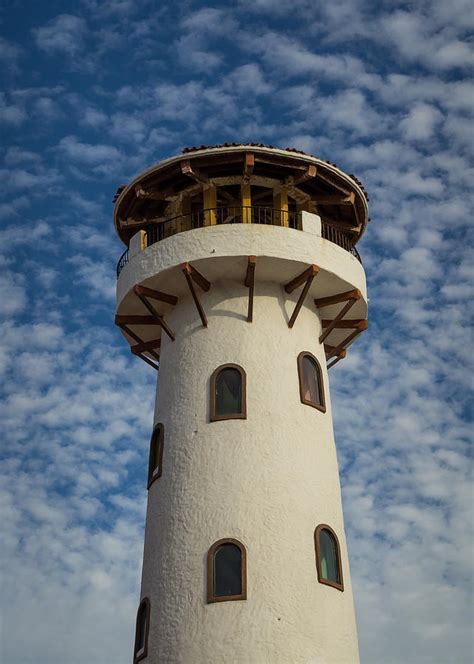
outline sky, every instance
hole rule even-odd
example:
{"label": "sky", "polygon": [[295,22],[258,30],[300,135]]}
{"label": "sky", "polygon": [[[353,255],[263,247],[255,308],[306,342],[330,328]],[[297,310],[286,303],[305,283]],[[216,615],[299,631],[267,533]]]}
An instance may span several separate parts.
{"label": "sky", "polygon": [[0,595],[2,664],[119,664],[131,662],[135,615],[138,606],[146,496],[146,473],[156,373],[133,356],[114,325],[115,265],[124,248],[113,232],[112,199],[116,189],[146,167],[189,146],[234,141],[300,148],[357,175],[369,193],[371,222],[359,247],[366,271],[370,298],[370,327],[329,375],[362,662],[369,664],[467,664],[472,658],[472,499],[470,438],[472,361],[468,328],[472,294],[472,115],[473,102],[471,30],[474,26],[474,12],[469,0],[398,2],[386,0],[237,0],[233,3],[77,0],[39,2],[4,0],[0,13],[0,131],[2,136],[0,210],[0,370],[2,387],[0,469],[2,589]]}

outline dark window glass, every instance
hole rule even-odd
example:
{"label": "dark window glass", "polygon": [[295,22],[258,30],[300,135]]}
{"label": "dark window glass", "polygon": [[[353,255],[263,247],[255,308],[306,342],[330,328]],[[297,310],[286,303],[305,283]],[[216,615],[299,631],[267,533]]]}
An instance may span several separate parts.
{"label": "dark window glass", "polygon": [[319,533],[320,556],[321,558],[320,562],[322,578],[335,583],[340,583],[339,563],[338,559],[337,546],[336,542],[332,534],[327,529],[321,529]]}
{"label": "dark window glass", "polygon": [[163,426],[160,424],[154,428],[150,443],[148,474],[148,488],[155,479],[161,476],[162,470],[163,446],[164,441],[163,430]]}
{"label": "dark window glass", "polygon": [[214,555],[214,596],[227,596],[240,595],[242,592],[241,578],[242,560],[242,555],[239,547],[231,543],[227,543],[220,546]]}
{"label": "dark window glass", "polygon": [[215,412],[217,416],[222,416],[226,415],[239,414],[242,412],[242,379],[239,370],[232,368],[224,368],[218,374],[215,383]]}
{"label": "dark window glass", "polygon": [[147,644],[147,625],[149,618],[149,604],[148,600],[143,600],[139,607],[137,614],[137,618],[135,638],[134,655],[134,661],[136,662],[142,659],[146,656]]}
{"label": "dark window glass", "polygon": [[154,434],[152,446],[152,459],[151,474],[153,478],[159,473],[160,469],[161,446],[162,444],[162,429],[158,428]]}
{"label": "dark window glass", "polygon": [[319,406],[324,406],[320,381],[320,373],[319,368],[314,360],[306,354],[302,359],[302,380],[303,396],[304,400]]}

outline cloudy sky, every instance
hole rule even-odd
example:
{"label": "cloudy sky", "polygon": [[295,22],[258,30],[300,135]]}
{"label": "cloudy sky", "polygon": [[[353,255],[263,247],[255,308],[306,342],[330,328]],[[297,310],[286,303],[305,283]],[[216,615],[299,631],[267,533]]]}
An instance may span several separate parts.
{"label": "cloudy sky", "polygon": [[0,12],[0,69],[4,81],[0,95],[1,164],[0,239],[0,371],[3,385],[0,505],[4,571],[1,600],[3,664],[120,664],[130,662],[141,567],[147,455],[156,372],[131,355],[113,324],[116,262],[123,249],[112,228],[112,200],[116,187],[147,166],[188,146],[238,140],[296,147],[332,161],[360,178],[369,192],[371,224],[359,248],[368,274],[371,328],[331,373],[333,406],[362,659],[369,664],[470,663],[472,532],[469,442],[470,357],[468,331],[472,269],[470,202],[473,87],[468,78],[474,13],[469,0],[399,2],[388,0],[237,0],[232,3],[174,2],[147,0],[6,0]]}

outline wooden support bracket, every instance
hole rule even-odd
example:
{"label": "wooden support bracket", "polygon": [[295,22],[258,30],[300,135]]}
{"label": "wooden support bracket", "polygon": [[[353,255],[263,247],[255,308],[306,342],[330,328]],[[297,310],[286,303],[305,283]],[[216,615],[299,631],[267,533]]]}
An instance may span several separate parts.
{"label": "wooden support bracket", "polygon": [[286,284],[284,288],[287,293],[291,293],[299,286],[306,282],[298,300],[292,315],[288,323],[288,327],[292,328],[300,311],[308,292],[314,277],[319,273],[319,267],[313,263],[306,270]]}
{"label": "wooden support bracket", "polygon": [[[154,318],[156,322],[166,333],[173,342],[175,339],[175,334],[167,324],[163,317],[147,299],[149,297],[153,297],[162,301],[167,301],[174,304],[178,301],[174,296],[170,296],[166,294],[163,294],[158,291],[153,291],[140,285],[136,285],[133,289],[135,293]],[[173,298],[176,302],[172,302],[156,297],[157,294],[163,295],[167,295],[168,298]],[[153,292],[153,295],[149,294]]]}
{"label": "wooden support bracket", "polygon": [[249,289],[248,312],[247,318],[247,322],[252,322],[253,318],[253,307],[254,291],[255,273],[257,258],[256,256],[249,256],[248,259],[246,275],[245,280],[245,286]]}
{"label": "wooden support bracket", "polygon": [[[365,319],[347,319],[345,320],[340,320],[335,323],[334,328],[337,329],[359,329],[360,326],[365,323]],[[323,329],[327,327],[335,321],[328,319],[322,319],[321,324]]]}
{"label": "wooden support bracket", "polygon": [[153,350],[160,348],[161,344],[161,339],[156,339],[145,342],[141,342],[136,345],[131,347],[131,352],[137,355]]}
{"label": "wooden support bracket", "polygon": [[352,307],[358,300],[354,298],[352,298],[347,301],[345,305],[336,316],[333,321],[329,324],[319,338],[319,342],[323,343],[324,341],[332,331],[336,325],[345,315]]}
{"label": "wooden support bracket", "polygon": [[156,321],[153,316],[143,315],[115,315],[115,324],[119,326],[132,324],[135,325],[156,325]]}
{"label": "wooden support bracket", "polygon": [[336,359],[334,359],[331,363],[327,365],[327,369],[329,369],[339,362],[340,360],[345,358],[347,354],[347,352],[344,348],[338,355]]}
{"label": "wooden support bracket", "polygon": [[[129,328],[126,322],[120,321],[121,318],[130,318],[125,316],[116,316],[115,322],[121,329],[133,339],[137,342],[137,345],[131,347],[131,352],[139,357],[151,366],[157,370],[159,369],[159,356],[154,350],[153,348],[147,350],[154,358],[158,363],[156,363],[151,360],[138,350],[137,349],[144,343],[140,337]],[[153,343],[155,344],[156,340]]]}
{"label": "wooden support bracket", "polygon": [[328,346],[325,347],[326,354],[328,360],[335,356],[338,356],[345,347],[363,331],[368,328],[368,321],[364,321],[365,325],[360,327],[360,329],[355,330],[347,337],[336,347]]}
{"label": "wooden support bracket", "polygon": [[255,158],[253,153],[246,153],[245,158],[243,174],[243,181],[245,184],[248,183],[253,172],[255,162]]}
{"label": "wooden support bracket", "polygon": [[203,291],[209,291],[211,285],[209,281],[202,276],[190,263],[182,263],[181,269],[185,277],[203,326],[207,328],[208,321],[193,284],[196,283]]}
{"label": "wooden support bracket", "polygon": [[178,297],[159,291],[154,290],[140,285],[135,285],[134,290],[135,294],[139,297],[144,296],[150,298],[155,299],[159,301],[173,305],[176,305],[178,301]]}
{"label": "wooden support bracket", "polygon": [[361,293],[359,289],[353,289],[355,290],[348,291],[335,295],[323,298],[314,299],[314,303],[317,308],[321,308],[342,302],[352,299],[357,300],[361,297]]}

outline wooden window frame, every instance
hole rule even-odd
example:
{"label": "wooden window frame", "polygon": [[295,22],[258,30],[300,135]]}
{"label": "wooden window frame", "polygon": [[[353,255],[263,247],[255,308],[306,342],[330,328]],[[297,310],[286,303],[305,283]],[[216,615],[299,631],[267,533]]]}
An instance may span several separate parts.
{"label": "wooden window frame", "polygon": [[[210,380],[210,422],[232,419],[247,419],[247,407],[246,403],[247,399],[246,380],[246,372],[241,366],[233,363],[227,363],[216,368],[212,374]],[[240,373],[241,379],[242,401],[242,408],[240,413],[237,413],[225,415],[216,415],[216,381],[218,376],[221,371],[229,368],[235,369]]]}
{"label": "wooden window frame", "polygon": [[[233,538],[224,538],[215,542],[209,549],[207,555],[207,603],[213,603],[227,601],[247,600],[247,555],[245,546],[239,541]],[[226,544],[232,544],[238,547],[241,553],[241,593],[237,595],[232,595],[218,596],[214,594],[214,582],[215,560],[215,555],[220,547]]]}
{"label": "wooden window frame", "polygon": [[[343,575],[342,568],[340,547],[339,540],[334,530],[328,524],[319,524],[314,531],[314,537],[317,573],[319,583],[333,587],[342,592],[344,591]],[[329,580],[323,577],[321,566],[321,558],[320,533],[322,530],[326,530],[333,536],[336,546],[336,550],[337,564],[340,581],[339,583]]]}
{"label": "wooden window frame", "polygon": [[[147,657],[148,651],[148,641],[150,626],[150,620],[151,604],[149,598],[147,596],[141,600],[137,611],[135,635],[134,652],[134,656],[133,663],[135,664]],[[137,653],[137,643],[139,635],[139,624],[138,622],[141,610],[144,605],[146,606],[145,621],[145,629],[144,646]]]}
{"label": "wooden window frame", "polygon": [[[151,485],[158,479],[162,476],[162,463],[163,459],[164,439],[164,427],[162,423],[158,423],[153,429],[152,435],[150,441],[149,457],[148,468],[147,489],[150,489]],[[153,446],[156,445],[156,435],[159,430],[161,437],[161,444],[159,452],[158,465],[158,473],[153,475],[154,468],[152,468],[153,452]]]}
{"label": "wooden window frame", "polygon": [[[313,354],[308,351],[303,351],[299,353],[297,360],[300,395],[300,399],[303,404],[308,405],[324,413],[326,412],[326,402],[322,369],[318,359]],[[304,373],[303,362],[305,357],[308,357],[315,363],[318,375],[319,383],[321,405],[315,403],[305,398],[304,393]]]}

